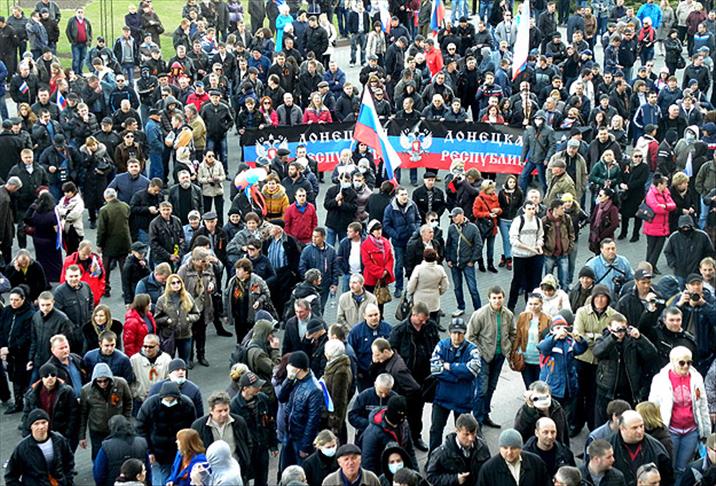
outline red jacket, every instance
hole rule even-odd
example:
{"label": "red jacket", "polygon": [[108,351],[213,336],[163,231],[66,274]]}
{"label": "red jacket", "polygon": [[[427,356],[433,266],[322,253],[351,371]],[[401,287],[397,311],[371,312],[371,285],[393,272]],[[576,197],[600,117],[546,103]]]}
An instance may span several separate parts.
{"label": "red jacket", "polygon": [[[123,336],[124,346],[124,353],[129,357],[139,352],[142,347],[144,338],[148,333],[147,327],[145,321],[139,313],[134,309],[129,309],[125,315],[125,319]],[[151,312],[147,310],[147,314],[153,328],[153,334],[156,334],[157,330],[156,324],[153,316]]]}
{"label": "red jacket", "polygon": [[303,124],[320,123],[332,123],[332,118],[329,109],[323,109],[319,111],[312,108],[308,108],[304,111],[303,118]]}
{"label": "red jacket", "polygon": [[284,230],[288,235],[293,236],[299,243],[306,244],[311,242],[312,233],[318,224],[317,215],[315,207],[312,203],[306,203],[306,208],[302,214],[295,202],[286,209],[284,216],[285,225]]}
{"label": "red jacket", "polygon": [[89,286],[93,294],[94,306],[98,305],[104,293],[106,284],[102,259],[97,253],[91,252],[92,266],[97,265],[99,269],[94,272],[86,272],[83,266],[78,264],[79,257],[79,252],[74,252],[65,258],[61,272],[60,283],[64,283],[66,269],[73,264],[77,264],[82,272],[81,277],[81,281],[86,282]]}
{"label": "red jacket", "polygon": [[434,47],[430,50],[426,50],[425,53],[426,64],[430,72],[431,76],[435,76],[438,72],[442,70],[443,66],[443,60],[441,50],[438,48]]}
{"label": "red jacket", "polygon": [[473,205],[473,215],[476,219],[481,218],[491,218],[493,223],[492,234],[497,235],[498,222],[496,216],[492,217],[490,216],[490,212],[492,209],[496,209],[499,216],[502,212],[497,193],[494,193],[489,195],[484,192],[480,192],[478,196],[475,199]]}
{"label": "red jacket", "polygon": [[643,233],[648,236],[670,236],[669,217],[669,213],[676,209],[676,205],[671,196],[668,187],[661,194],[653,184],[649,189],[645,198],[646,204],[654,211],[655,215],[654,219],[650,222],[646,221],[643,222]]}
{"label": "red jacket", "polygon": [[186,104],[193,104],[196,108],[198,112],[201,109],[202,105],[208,101],[209,101],[209,97],[208,93],[204,92],[204,93],[200,95],[195,92],[188,95],[186,102]]}
{"label": "red jacket", "polygon": [[392,246],[387,238],[381,237],[383,244],[383,251],[374,243],[371,237],[367,237],[361,245],[361,258],[364,268],[363,275],[367,286],[375,286],[386,270],[388,273],[385,283],[386,285],[395,281],[394,266],[395,264]]}

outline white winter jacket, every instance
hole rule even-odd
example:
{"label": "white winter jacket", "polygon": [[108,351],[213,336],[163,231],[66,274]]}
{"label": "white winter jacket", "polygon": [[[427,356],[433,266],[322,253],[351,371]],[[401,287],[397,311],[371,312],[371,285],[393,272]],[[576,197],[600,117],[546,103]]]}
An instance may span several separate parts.
{"label": "white winter jacket", "polygon": [[[701,438],[707,438],[711,432],[711,425],[707,398],[703,379],[700,373],[691,366],[690,371],[691,398],[694,418]],[[668,427],[670,423],[673,405],[673,388],[669,376],[669,371],[672,365],[667,363],[653,379],[652,382],[648,400],[658,405],[665,425]]]}

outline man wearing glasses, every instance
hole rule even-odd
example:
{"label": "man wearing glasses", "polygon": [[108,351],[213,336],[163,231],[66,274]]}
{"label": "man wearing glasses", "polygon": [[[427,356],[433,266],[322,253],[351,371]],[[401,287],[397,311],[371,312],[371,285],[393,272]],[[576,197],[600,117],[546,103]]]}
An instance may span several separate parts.
{"label": "man wearing glasses", "polygon": [[142,348],[140,352],[135,354],[130,357],[130,362],[136,381],[132,384],[131,389],[134,402],[133,410],[138,411],[141,405],[147,397],[150,389],[154,385],[162,381],[167,377],[169,364],[172,359],[168,354],[160,349],[160,340],[158,336],[154,334],[147,334],[144,338]]}

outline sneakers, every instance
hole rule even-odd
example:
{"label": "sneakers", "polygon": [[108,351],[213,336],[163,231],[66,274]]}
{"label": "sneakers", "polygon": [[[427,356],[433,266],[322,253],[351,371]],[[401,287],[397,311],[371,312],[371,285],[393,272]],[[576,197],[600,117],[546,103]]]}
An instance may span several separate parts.
{"label": "sneakers", "polygon": [[459,317],[463,315],[464,315],[465,311],[462,309],[458,309],[452,313],[452,317],[457,318],[455,317]]}

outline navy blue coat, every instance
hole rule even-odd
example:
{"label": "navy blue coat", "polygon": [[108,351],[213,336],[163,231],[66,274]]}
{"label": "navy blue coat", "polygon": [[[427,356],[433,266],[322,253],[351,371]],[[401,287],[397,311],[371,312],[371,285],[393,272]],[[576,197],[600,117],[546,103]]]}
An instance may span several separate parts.
{"label": "navy blue coat", "polygon": [[[476,394],[477,381],[479,376],[481,360],[478,347],[466,340],[456,349],[452,344],[450,338],[444,338],[438,342],[431,359],[431,372],[438,380],[435,394],[434,403],[457,413],[477,412],[478,400]],[[444,370],[443,363],[450,363],[450,370]]]}
{"label": "navy blue coat", "polygon": [[333,247],[327,244],[322,250],[313,244],[309,244],[302,251],[299,264],[299,274],[301,277],[305,276],[306,271],[313,268],[320,270],[322,275],[322,286],[337,285],[340,272],[338,266],[336,253]]}
{"label": "navy blue coat", "polygon": [[390,398],[399,394],[391,390],[389,396],[385,398],[379,397],[375,391],[374,386],[359,393],[354,401],[351,409],[348,414],[348,421],[356,430],[356,444],[360,446],[363,432],[369,427],[369,418],[371,413],[378,409],[386,406]]}
{"label": "navy blue coat", "polygon": [[395,197],[385,209],[383,217],[383,231],[386,237],[390,239],[394,247],[405,248],[410,238],[418,228],[421,221],[417,206],[412,200],[409,200],[404,211],[398,207],[397,199]]}
{"label": "navy blue coat", "polygon": [[[197,417],[204,415],[204,408],[200,388],[192,382],[188,380],[178,386],[182,395],[185,395],[190,398],[194,405]],[[156,383],[151,387],[147,396],[147,399],[153,395],[159,394],[162,385],[170,380],[168,379],[163,380],[163,381]]]}
{"label": "navy blue coat", "polygon": [[313,449],[313,442],[322,426],[322,417],[324,409],[324,399],[322,390],[313,373],[309,373],[303,380],[285,380],[278,395],[279,402],[287,404],[282,408],[287,427],[288,439],[296,445],[300,451],[311,453]]}
{"label": "navy blue coat", "polygon": [[372,363],[372,355],[371,346],[375,339],[382,337],[388,339],[392,330],[392,326],[387,321],[381,321],[376,329],[371,329],[365,320],[359,323],[352,328],[347,338],[347,342],[354,350],[357,358],[357,362],[359,373],[367,374]]}

